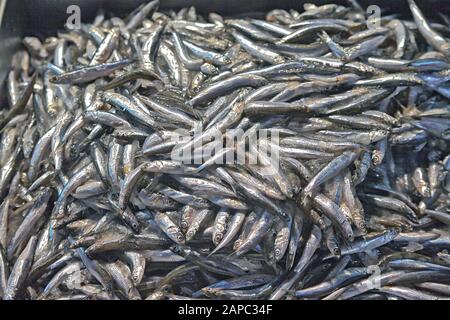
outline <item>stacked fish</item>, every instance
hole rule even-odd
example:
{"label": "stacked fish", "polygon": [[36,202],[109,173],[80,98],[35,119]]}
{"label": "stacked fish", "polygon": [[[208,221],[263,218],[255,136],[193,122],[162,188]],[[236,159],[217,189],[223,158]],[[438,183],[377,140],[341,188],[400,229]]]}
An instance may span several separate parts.
{"label": "stacked fish", "polygon": [[91,24],[84,24],[78,29],[67,29],[47,38],[25,37],[24,48],[15,54],[6,81],[8,106],[0,110],[0,296],[4,299],[446,299],[450,298],[450,142],[450,40],[450,19],[442,14],[441,21],[430,23],[413,0],[408,1],[412,19],[395,15],[371,17],[353,0],[348,6],[304,4],[302,10],[272,10],[263,18],[224,18],[214,12],[202,17],[192,6],[176,12],[158,12],[158,0],[146,3],[122,19],[100,13]]}

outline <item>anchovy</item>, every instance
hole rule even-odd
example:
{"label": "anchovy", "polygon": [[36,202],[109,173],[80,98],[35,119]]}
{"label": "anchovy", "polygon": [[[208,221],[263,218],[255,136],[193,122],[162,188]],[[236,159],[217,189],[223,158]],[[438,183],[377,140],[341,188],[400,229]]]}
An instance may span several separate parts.
{"label": "anchovy", "polygon": [[437,50],[441,52],[447,56],[450,54],[450,45],[442,36],[432,29],[422,12],[413,0],[407,0],[414,19],[419,30],[422,35],[427,41],[431,45]]}
{"label": "anchovy", "polygon": [[131,64],[133,60],[124,60],[122,61],[114,62],[85,67],[71,71],[55,76],[50,79],[51,82],[57,84],[80,84],[87,83],[106,76],[117,70],[121,69]]}
{"label": "anchovy", "polygon": [[31,35],[22,39],[23,45],[5,61],[5,99],[0,114],[0,299],[47,300],[159,300],[226,299],[347,300],[448,299],[450,200],[450,108],[450,75],[448,31],[449,18],[442,14],[440,23],[424,16],[427,5],[408,0],[410,17],[391,8],[392,14],[370,15],[354,0],[346,4],[303,4],[299,9],[287,8],[256,14],[231,12],[224,16],[191,6],[174,10],[156,0],[148,1],[120,18],[105,8],[90,22],[85,20],[80,29],[62,28],[42,39]]}

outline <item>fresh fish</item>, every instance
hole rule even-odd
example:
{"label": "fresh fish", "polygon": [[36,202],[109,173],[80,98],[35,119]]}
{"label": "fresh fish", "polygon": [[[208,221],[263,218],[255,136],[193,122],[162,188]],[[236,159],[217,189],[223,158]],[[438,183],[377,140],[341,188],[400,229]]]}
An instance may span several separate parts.
{"label": "fresh fish", "polygon": [[355,0],[342,4],[304,4],[298,8],[276,9],[266,13],[222,15],[192,6],[175,11],[159,0],[147,1],[120,18],[105,8],[90,22],[85,20],[79,30],[60,29],[46,37],[27,36],[6,67],[4,103],[0,113],[0,299],[47,300],[158,300],[226,299],[347,300],[449,299],[450,245],[450,109],[449,18],[441,13],[441,22],[424,15],[427,5],[408,0],[410,15],[380,5],[381,16],[369,16]]}

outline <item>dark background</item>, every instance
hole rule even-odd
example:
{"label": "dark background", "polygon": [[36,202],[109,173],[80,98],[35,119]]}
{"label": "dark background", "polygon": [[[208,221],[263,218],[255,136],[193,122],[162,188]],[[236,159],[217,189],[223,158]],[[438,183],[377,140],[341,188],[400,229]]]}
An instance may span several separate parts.
{"label": "dark background", "polygon": [[[82,22],[89,22],[94,18],[99,8],[103,8],[108,12],[122,17],[147,0],[6,0],[7,2],[0,30],[0,96],[4,86],[2,84],[10,62],[10,57],[20,44],[20,40],[23,35],[37,35],[43,37],[53,33],[57,30],[62,28],[68,17],[66,10],[69,5],[75,4],[80,6]],[[194,5],[200,13],[216,12],[226,16],[261,16],[266,12],[274,8],[302,10],[302,5],[306,2],[318,4],[334,3],[343,4],[348,4],[347,0],[334,0],[330,1],[316,0],[181,0],[161,0],[160,11],[179,8]],[[404,16],[410,16],[407,0],[357,0],[364,7],[371,5],[379,5],[382,9],[382,14],[398,13]],[[416,0],[417,4],[430,19],[439,18],[438,13],[450,14],[450,0]]]}
{"label": "dark background", "polygon": [[[148,0],[9,0],[9,6],[16,6],[17,9],[9,11],[14,15],[18,14],[25,18],[25,31],[33,33],[38,32],[47,32],[61,27],[67,19],[66,8],[73,3],[81,7],[83,21],[88,22],[94,18],[98,8],[105,8],[109,12],[122,17]],[[341,4],[348,4],[347,0],[334,0],[328,1],[318,0],[224,0],[161,0],[160,10],[177,9],[193,5],[200,13],[216,12],[226,16],[235,15],[260,15],[272,9],[278,8],[283,9],[293,9],[302,10],[302,4],[306,2],[318,4],[334,3]],[[357,0],[364,7],[371,5],[378,5],[388,13],[394,12],[409,15],[407,0]],[[450,11],[450,1],[440,0],[415,0],[427,16],[436,17],[438,12]]]}

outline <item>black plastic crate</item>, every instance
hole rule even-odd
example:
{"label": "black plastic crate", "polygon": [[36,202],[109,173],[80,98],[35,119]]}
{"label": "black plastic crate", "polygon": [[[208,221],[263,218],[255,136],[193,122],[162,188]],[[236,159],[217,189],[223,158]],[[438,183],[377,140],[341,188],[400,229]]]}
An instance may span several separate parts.
{"label": "black plastic crate", "polygon": [[[3,15],[0,10],[0,96],[3,96],[4,80],[9,67],[11,56],[19,48],[21,38],[25,35],[35,35],[43,37],[47,35],[54,34],[57,30],[62,29],[69,15],[66,11],[69,5],[78,5],[81,10],[81,18],[83,22],[91,22],[100,8],[108,12],[123,17],[141,4],[149,0],[0,0],[0,8],[3,8]],[[225,16],[262,16],[265,12],[276,8],[301,10],[304,3],[326,4],[327,3],[348,4],[348,0],[325,1],[321,0],[201,0],[161,0],[160,9],[162,11],[173,9],[178,9],[193,5],[200,13],[216,12]],[[404,16],[410,16],[407,0],[358,0],[358,3],[364,7],[371,5],[381,6],[383,15],[394,13]],[[427,17],[439,19],[438,12],[450,14],[450,0],[418,0],[416,1]]]}

